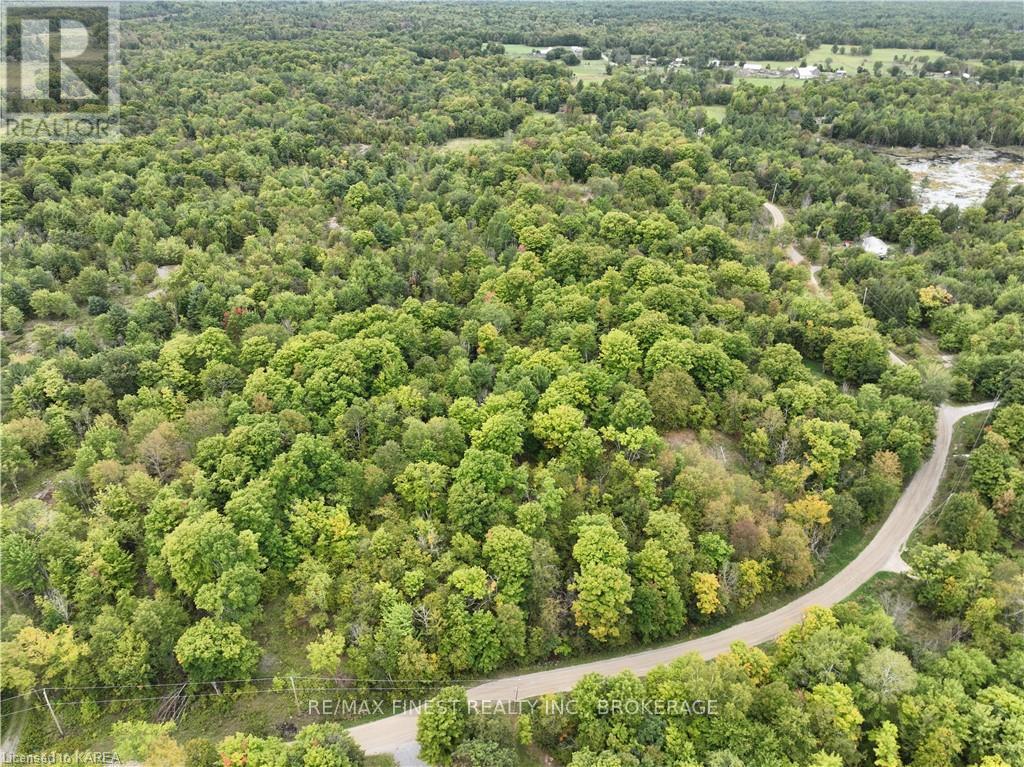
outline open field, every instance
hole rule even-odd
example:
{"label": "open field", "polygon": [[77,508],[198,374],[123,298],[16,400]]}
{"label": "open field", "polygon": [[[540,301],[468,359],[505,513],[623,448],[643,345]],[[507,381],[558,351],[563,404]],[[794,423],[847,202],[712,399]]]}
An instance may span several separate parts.
{"label": "open field", "polygon": [[442,145],[442,149],[450,151],[466,151],[478,147],[488,147],[495,146],[506,140],[502,137],[488,138],[461,137],[448,140]]}
{"label": "open field", "polygon": [[[896,59],[908,63],[913,60],[930,60],[939,56],[941,52],[931,49],[891,48],[875,48],[869,55],[852,54],[848,52],[855,46],[839,46],[846,49],[847,53],[832,53],[832,44],[822,44],[807,54],[805,58],[808,65],[828,65],[830,69],[843,68],[849,71],[855,71],[859,65],[870,69],[876,61],[887,65],[892,64]],[[778,69],[796,66],[801,60],[780,61],[756,60],[751,63],[759,63],[769,68]]]}
{"label": "open field", "polygon": [[744,81],[754,85],[762,86],[766,86],[772,89],[777,89],[785,87],[799,88],[804,86],[809,80],[799,80],[795,78],[783,78],[761,77],[753,76],[755,77],[737,77],[734,81],[734,85]]}
{"label": "open field", "polygon": [[703,110],[709,118],[714,119],[719,122],[723,122],[726,115],[727,107],[722,105],[705,105],[698,108]]}
{"label": "open field", "polygon": [[[605,60],[584,60],[578,65],[570,67],[576,77],[585,83],[602,81],[608,77],[605,70],[606,64]],[[543,60],[532,55],[535,46],[515,44],[505,44],[505,55],[515,59],[523,60],[528,59]]]}
{"label": "open field", "polygon": [[504,44],[505,51],[505,55],[517,59],[532,58],[532,52],[535,48],[535,46],[516,44]]}
{"label": "open field", "polygon": [[603,81],[609,77],[606,71],[606,62],[602,60],[590,60],[586,61],[582,61],[580,65],[574,66],[570,68],[580,80],[586,83]]}
{"label": "open field", "polygon": [[[899,63],[903,65],[933,60],[944,55],[941,51],[933,49],[907,48],[874,48],[869,55],[855,54],[849,52],[857,46],[839,46],[847,52],[832,53],[832,44],[823,44],[810,51],[804,58],[808,65],[826,66],[830,69],[842,68],[853,73],[860,65],[871,71],[876,61],[883,64],[882,74],[888,74],[888,67],[894,63]],[[765,60],[751,59],[747,62],[763,64],[766,68],[779,69],[797,66],[801,60]],[[982,59],[967,59],[966,63],[973,68],[983,65]]]}

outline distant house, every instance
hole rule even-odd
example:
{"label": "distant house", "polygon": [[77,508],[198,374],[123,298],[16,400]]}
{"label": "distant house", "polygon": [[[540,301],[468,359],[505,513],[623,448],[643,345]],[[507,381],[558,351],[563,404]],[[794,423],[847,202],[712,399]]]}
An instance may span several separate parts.
{"label": "distant house", "polygon": [[871,235],[865,235],[861,241],[861,247],[867,252],[883,258],[887,256],[889,249],[889,245],[879,238]]}
{"label": "distant house", "polygon": [[843,69],[838,69],[833,73],[834,77],[839,78],[845,77],[847,76],[847,72]]}
{"label": "distant house", "polygon": [[721,62],[719,59],[713,58],[708,60],[707,64],[708,68],[717,68],[721,66]]}
{"label": "distant house", "polygon": [[815,66],[809,66],[805,67],[796,67],[796,75],[799,80],[808,80],[817,78],[821,75],[819,68]]}
{"label": "distant house", "polygon": [[581,57],[584,51],[584,48],[580,46],[550,46],[546,47],[542,47],[531,51],[532,55],[540,57],[546,57],[549,52],[555,48],[561,48],[578,56]]}
{"label": "distant house", "polygon": [[742,69],[745,71],[762,71],[766,68],[761,64],[748,62],[743,65]]}

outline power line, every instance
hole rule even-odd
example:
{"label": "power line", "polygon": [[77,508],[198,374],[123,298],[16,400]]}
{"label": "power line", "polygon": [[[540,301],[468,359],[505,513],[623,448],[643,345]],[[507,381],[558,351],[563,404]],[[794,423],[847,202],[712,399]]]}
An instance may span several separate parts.
{"label": "power line", "polygon": [[[925,513],[914,526],[913,531],[928,519],[934,516],[940,515],[960,486],[970,464],[965,461],[951,487],[946,497],[941,504]],[[991,416],[998,408],[1000,398],[1006,387],[1005,383],[996,398],[992,407],[985,411],[985,416],[971,447],[970,454],[976,449]]]}
{"label": "power line", "polygon": [[[93,685],[35,688],[29,691],[0,700],[0,704],[45,693],[99,690],[144,690],[170,687],[239,684],[252,684],[292,680],[319,682],[335,682],[330,686],[309,687],[298,685],[293,688],[300,692],[337,692],[358,694],[369,692],[396,692],[409,691],[441,684],[453,684],[474,685],[492,680],[481,678],[416,679],[397,680],[387,679],[367,679],[353,680],[349,683],[333,677],[302,675],[277,676],[242,679],[212,680],[204,682],[173,682],[138,685]],[[88,702],[98,704],[162,700],[166,695],[148,696],[120,696],[100,699],[83,697],[72,700],[53,700],[52,705],[79,705]],[[194,697],[207,697],[224,694],[235,695],[292,692],[293,687],[278,689],[234,690],[228,693],[189,691],[188,695]],[[0,718],[25,712],[46,709],[40,705],[0,711]]]}
{"label": "power line", "polygon": [[[0,702],[26,697],[40,693],[44,689],[51,691],[113,689],[147,689],[157,687],[175,687],[184,684],[199,685],[214,684],[246,684],[278,680],[286,680],[291,677],[297,680],[336,681],[340,678],[336,676],[325,676],[290,674],[272,676],[198,681],[183,680],[174,682],[136,684],[126,683],[110,685],[58,686],[47,686],[43,688],[33,688],[18,695],[5,696]],[[405,685],[417,683],[428,684],[444,683],[449,684],[476,684],[493,681],[493,678],[448,678],[440,679],[417,678],[396,680],[389,678],[363,678],[351,680],[355,686],[365,682],[374,683],[399,683]]]}

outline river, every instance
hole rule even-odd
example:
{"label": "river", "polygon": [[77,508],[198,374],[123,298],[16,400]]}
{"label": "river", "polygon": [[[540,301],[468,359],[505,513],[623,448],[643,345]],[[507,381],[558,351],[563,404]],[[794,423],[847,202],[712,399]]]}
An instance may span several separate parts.
{"label": "river", "polygon": [[962,209],[983,202],[992,184],[1002,175],[1007,175],[1012,183],[1024,183],[1024,157],[1019,150],[1010,151],[962,147],[937,150],[887,150],[883,153],[912,174],[915,197],[923,210],[954,205]]}

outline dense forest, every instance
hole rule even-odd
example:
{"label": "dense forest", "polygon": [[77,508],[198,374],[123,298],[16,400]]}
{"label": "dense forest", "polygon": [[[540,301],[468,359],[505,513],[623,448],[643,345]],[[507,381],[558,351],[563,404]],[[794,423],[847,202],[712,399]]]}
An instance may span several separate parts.
{"label": "dense forest", "polygon": [[[437,695],[448,715],[421,715],[420,740],[431,762],[469,766],[516,765],[516,744],[536,744],[573,767],[799,765],[814,767],[871,764],[881,767],[1012,766],[1024,760],[1024,640],[1024,569],[1000,540],[1021,541],[1024,522],[1019,506],[1020,463],[1024,455],[1024,406],[1015,403],[998,413],[934,523],[909,555],[913,579],[878,588],[877,593],[829,608],[816,608],[766,651],[737,642],[729,652],[708,663],[691,654],[640,679],[628,672],[616,677],[586,676],[566,697],[547,696],[514,723],[503,717],[469,712],[463,688],[447,687]],[[696,713],[681,708],[680,701],[688,702]]]}
{"label": "dense forest", "polygon": [[199,43],[225,31],[237,39],[288,40],[309,37],[309,29],[363,33],[390,39],[426,58],[447,59],[478,54],[483,43],[592,46],[606,51],[618,48],[653,57],[698,56],[726,59],[798,58],[819,44],[839,42],[859,46],[935,49],[958,59],[974,58],[1001,63],[1024,60],[1019,9],[1013,2],[973,3],[965,6],[911,2],[862,2],[854,6],[824,3],[753,2],[664,4],[594,2],[538,3],[433,3],[428,13],[410,12],[409,5],[384,5],[367,14],[352,5],[309,5],[298,15],[280,12],[281,6],[248,3],[210,13],[201,7],[163,2],[127,6],[122,13],[127,18],[158,19],[164,23],[161,34],[180,26],[179,34]]}
{"label": "dense forest", "polygon": [[[1024,185],[996,179],[981,206],[921,210],[909,175],[873,146],[1024,145],[1024,88],[1019,5],[910,4],[153,4],[122,8],[122,140],[114,144],[2,144],[2,403],[3,718],[20,720],[23,751],[115,743],[124,758],[171,765],[363,764],[364,756],[338,725],[271,709],[239,718],[237,736],[210,721],[247,701],[290,699],[298,677],[367,697],[461,696],[449,683],[697,634],[776,605],[833,572],[883,518],[931,450],[938,402],[1001,401],[971,457],[965,479],[911,559],[916,577],[901,594],[945,642],[930,645],[869,599],[813,613],[769,650],[742,647],[708,665],[688,657],[646,678],[589,679],[573,691],[576,715],[504,718],[460,716],[423,754],[432,763],[512,766],[526,744],[575,767],[634,765],[1023,765],[1024,317]],[[774,90],[704,66],[708,58],[794,58],[831,42],[926,49],[982,62],[971,82],[871,72]],[[592,707],[610,691],[642,700],[697,695],[729,701],[728,715],[699,721],[597,716]],[[602,80],[584,83],[564,61],[506,55],[512,45],[584,45],[626,55]],[[178,722],[156,723],[168,692],[192,696]],[[820,271],[821,287],[785,255],[792,239]],[[761,205],[770,199],[790,211],[790,225],[773,230]],[[870,231],[894,246],[884,261],[858,245]],[[634,64],[636,55],[688,61],[677,69]]]}

